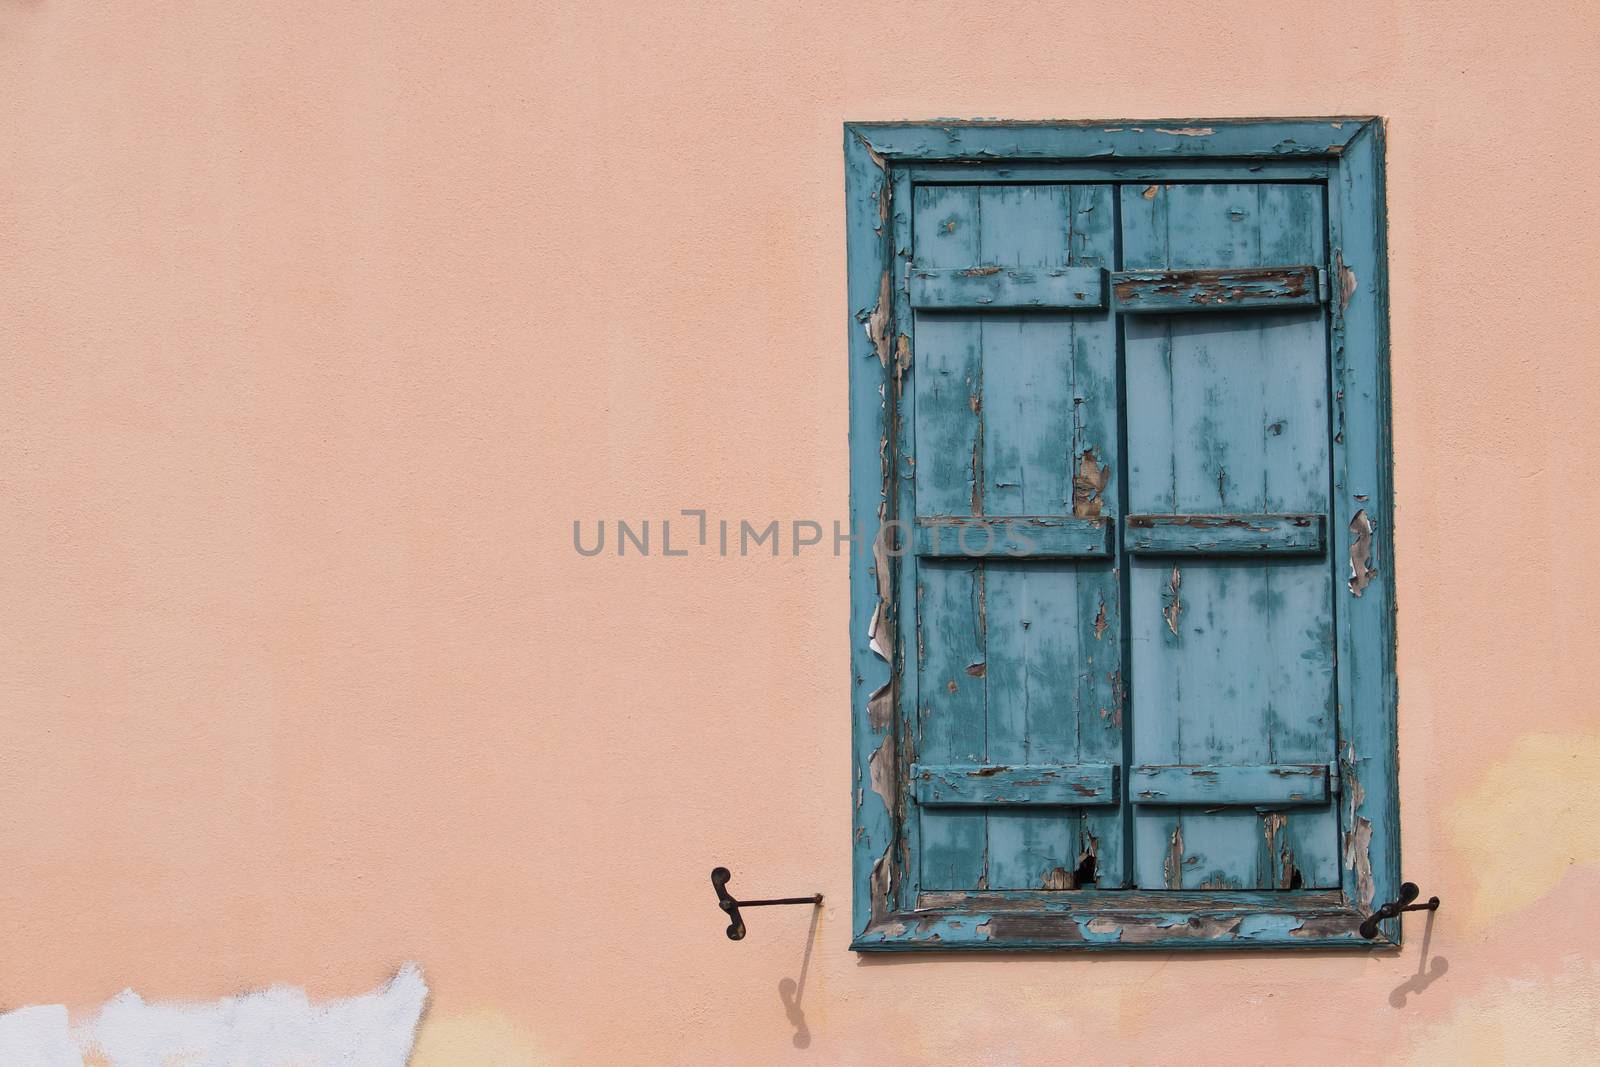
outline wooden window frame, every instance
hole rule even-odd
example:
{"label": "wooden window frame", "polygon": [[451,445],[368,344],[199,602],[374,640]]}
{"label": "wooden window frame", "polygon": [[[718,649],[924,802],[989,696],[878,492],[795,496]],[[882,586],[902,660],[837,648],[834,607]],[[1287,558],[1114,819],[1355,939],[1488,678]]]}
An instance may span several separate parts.
{"label": "wooden window frame", "polygon": [[[853,949],[860,951],[1029,950],[1144,948],[1397,948],[1401,939],[1399,919],[1385,920],[1373,941],[1360,937],[1356,926],[1378,906],[1399,894],[1399,853],[1394,594],[1383,125],[1375,116],[1354,118],[1076,122],[940,122],[846,123],[845,141],[849,323],[852,699],[853,773]],[[1326,182],[1329,232],[1334,496],[1328,531],[1338,575],[1335,610],[1341,885],[1337,891],[920,893],[907,873],[912,861],[901,827],[911,804],[907,792],[907,713],[899,693],[904,631],[897,623],[914,609],[910,590],[900,589],[879,535],[889,521],[911,512],[897,410],[903,373],[912,359],[908,291],[910,192],[917,179],[975,180],[980,170],[990,180],[1076,180],[1123,181],[1296,179]]]}

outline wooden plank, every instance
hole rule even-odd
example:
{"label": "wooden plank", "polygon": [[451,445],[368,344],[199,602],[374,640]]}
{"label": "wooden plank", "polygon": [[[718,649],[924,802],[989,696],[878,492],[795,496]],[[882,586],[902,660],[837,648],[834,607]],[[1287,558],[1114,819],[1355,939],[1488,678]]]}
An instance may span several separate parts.
{"label": "wooden plank", "polygon": [[[885,559],[890,573],[894,606],[886,643],[892,646],[895,708],[894,728],[896,749],[895,811],[897,838],[888,858],[889,893],[898,908],[915,899],[920,891],[920,824],[910,793],[909,765],[914,759],[913,743],[919,731],[916,652],[919,588],[919,562],[913,555]],[[915,392],[912,383],[915,322],[905,281],[913,251],[914,192],[906,168],[895,168],[890,171],[892,244],[893,357],[887,370],[895,404],[892,421],[892,471],[885,475],[892,483],[892,514],[897,521],[915,516]],[[897,548],[903,547],[905,533],[897,529]]]}
{"label": "wooden plank", "polygon": [[[981,310],[1026,309],[1090,310],[1105,308],[1105,271],[1099,268],[1073,267],[1000,267],[993,264],[959,268],[913,267],[910,278],[911,305],[918,310]],[[1066,198],[1066,189],[1046,186],[1045,190]]]}
{"label": "wooden plank", "polygon": [[1276,806],[1320,804],[1327,802],[1329,773],[1327,764],[1191,765],[1146,765],[1133,765],[1129,775],[1129,800],[1142,805],[1243,806]]}
{"label": "wooden plank", "polygon": [[[980,414],[983,427],[983,512],[989,516],[1068,516],[1076,518],[1078,450],[1091,420],[1114,419],[1115,338],[1113,321],[1107,312],[982,314],[983,362]],[[1094,637],[1100,606],[1115,583],[1104,553],[1084,568],[1071,561],[989,559],[985,565],[988,763],[1069,764],[1084,761],[1081,749],[1104,733],[1090,680],[1104,645]],[[983,186],[979,194],[980,262],[1099,270],[1112,264],[1115,246],[1113,190],[1104,186],[994,186]],[[991,889],[1070,890],[1092,871],[1111,809],[1010,809],[988,811],[987,885]],[[1097,495],[1081,509],[1093,512],[1100,502]]]}
{"label": "wooden plank", "polygon": [[[1109,567],[1111,524],[1099,514],[1117,449],[1116,330],[1107,310],[1062,315],[1012,310],[974,312],[917,311],[911,370],[916,436],[916,512],[939,530],[912,532],[926,550],[954,555],[916,557],[921,610],[917,644],[920,736],[915,757],[926,762],[1073,763],[1089,748],[1109,763],[1121,763],[1121,716],[1114,704],[1119,666],[1117,578]],[[1107,186],[924,187],[915,191],[915,260],[934,269],[977,263],[1103,269],[1111,264],[1115,249],[1114,198]],[[972,813],[954,809],[918,813],[919,881],[924,888],[1069,889],[1109,868],[1108,886],[1125,884],[1120,812],[1055,810]],[[1009,519],[1053,518],[1034,547],[1046,554],[1020,563],[1002,553],[1028,545],[997,540],[996,555],[964,561],[960,541],[981,552],[990,518],[1007,537],[1018,532]],[[1090,570],[1069,561],[1085,548],[1075,540],[1090,533]]]}
{"label": "wooden plank", "polygon": [[[987,762],[992,764],[1076,762],[1075,647],[1063,640],[1074,628],[1078,573],[1069,565],[1034,562],[1019,566],[992,559],[985,564],[987,731]],[[1071,472],[1065,443],[1071,438],[1074,316],[999,314],[983,315],[983,380],[979,414],[983,421],[983,512],[990,516],[1066,514],[1071,494]],[[987,263],[1067,267],[1072,191],[1069,187],[996,185],[979,188],[980,259]],[[1072,809],[1015,809],[987,811],[988,841],[985,874],[988,889],[1069,889],[1079,819]]]}
{"label": "wooden plank", "polygon": [[1328,160],[1294,158],[1252,161],[1248,164],[1225,160],[1169,160],[1158,163],[1136,160],[1067,160],[1031,163],[1021,162],[998,163],[975,161],[920,163],[908,169],[911,180],[917,184],[953,183],[1100,182],[1249,181],[1324,181],[1332,169]]}
{"label": "wooden plank", "polygon": [[[1070,472],[1036,441],[1067,437],[1071,417],[1064,399],[1069,388],[1071,317],[992,313],[981,316],[983,372],[978,411],[983,429],[981,465],[984,515],[1064,514],[1063,497],[1070,495]],[[1072,668],[1070,658],[1051,658],[1045,646],[1057,647],[1051,636],[1070,626],[1076,574],[1058,565],[1005,566],[993,559],[984,563],[986,636],[984,673],[977,683],[987,691],[987,764],[1072,763],[1076,750],[1064,728],[1073,695],[1061,676]],[[1063,186],[979,186],[979,262],[1065,267],[1070,191]],[[1070,872],[1075,810],[1015,808],[985,812],[988,837],[984,876],[987,889],[1040,889],[1051,871]],[[1025,617],[1038,629],[1020,628]]]}
{"label": "wooden plank", "polygon": [[[1076,716],[1064,726],[1073,732],[1077,762],[1109,762],[1120,770],[1124,762],[1122,581],[1119,570],[1095,562],[1076,565],[1076,609],[1073,628],[1061,637],[1075,652],[1071,663]],[[1070,506],[1075,516],[1090,518],[1116,513],[1122,481],[1121,400],[1116,317],[1108,311],[1099,315],[1078,314],[1070,318],[1072,363],[1071,390],[1072,431],[1069,464],[1072,481]],[[1075,890],[1117,889],[1128,885],[1127,838],[1123,806],[1081,808]],[[1116,187],[1083,185],[1072,189],[1068,247],[1069,263],[1111,267],[1117,265]]]}
{"label": "wooden plank", "polygon": [[972,765],[914,765],[911,771],[915,800],[922,806],[980,806],[1072,807],[1116,804],[1115,769],[1110,763],[1098,764]]}
{"label": "wooden plank", "polygon": [[[1382,122],[1374,120],[1361,127],[1329,191],[1333,237],[1333,365],[1335,453],[1333,531],[1339,637],[1340,748],[1344,844],[1342,886],[1355,907],[1367,911],[1397,895],[1400,879],[1398,778],[1396,740],[1395,557],[1389,383],[1389,329]],[[1399,944],[1402,923],[1395,918],[1382,922],[1380,942]]]}
{"label": "wooden plank", "polygon": [[1321,554],[1325,549],[1324,516],[1313,514],[1223,515],[1193,515],[1136,514],[1127,516],[1124,529],[1125,550],[1134,555],[1233,556]]}
{"label": "wooden plank", "polygon": [[886,741],[893,752],[892,728],[874,710],[879,694],[890,692],[891,664],[874,646],[874,622],[882,608],[881,590],[887,583],[884,558],[873,549],[891,502],[878,447],[890,437],[892,384],[881,344],[891,269],[891,245],[885,224],[891,187],[884,166],[859,136],[846,129],[844,146],[847,216],[848,344],[851,545],[850,702],[853,747],[852,924],[858,938],[874,921],[894,910],[889,874],[898,829],[891,799],[867,785],[880,765]]}
{"label": "wooden plank", "polygon": [[867,142],[880,157],[897,161],[970,161],[986,163],[1015,160],[1112,159],[1154,161],[1172,159],[1244,160],[1238,168],[1245,172],[1257,159],[1332,158],[1339,155],[1368,119],[1334,117],[1297,119],[1183,119],[1111,122],[1016,122],[1012,121],[851,123],[847,128]]}
{"label": "wooden plank", "polygon": [[[913,745],[917,757],[931,763],[971,763],[987,761],[987,689],[982,673],[986,658],[985,573],[975,560],[963,564],[918,568],[919,606],[916,622],[916,699],[920,728]],[[949,515],[976,515],[982,512],[982,419],[978,402],[982,386],[982,324],[975,316],[916,315],[911,381],[914,404],[914,496],[917,511]],[[984,879],[987,824],[983,811],[918,811],[919,883],[923,889],[973,889]],[[978,189],[945,187],[914,189],[912,225],[917,258],[934,266],[954,266],[978,261]]]}
{"label": "wooden plank", "polygon": [[1253,267],[1249,268],[1116,271],[1110,276],[1116,311],[1126,314],[1252,310],[1281,310],[1299,307],[1315,307],[1323,302],[1317,267],[1312,266]]}
{"label": "wooden plank", "polygon": [[1143,950],[1260,948],[1265,949],[1334,948],[1370,950],[1375,944],[1360,937],[1357,928],[1364,916],[1337,892],[1309,891],[1286,894],[1274,891],[1101,892],[1094,889],[1067,894],[1029,894],[936,892],[920,894],[915,910],[888,917],[851,942],[857,951],[944,953],[969,950]]}
{"label": "wooden plank", "polygon": [[1021,516],[1017,517],[918,517],[915,535],[915,551],[918,556],[940,558],[960,557],[1017,558],[1110,558],[1110,522],[1106,517],[1078,518],[1067,516]]}

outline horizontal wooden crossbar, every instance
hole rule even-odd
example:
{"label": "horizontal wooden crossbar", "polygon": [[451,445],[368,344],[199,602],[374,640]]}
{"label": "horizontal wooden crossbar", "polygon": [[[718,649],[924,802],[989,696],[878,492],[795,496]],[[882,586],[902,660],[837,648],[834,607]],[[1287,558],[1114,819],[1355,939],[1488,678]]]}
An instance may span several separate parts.
{"label": "horizontal wooden crossbar", "polygon": [[1095,806],[1116,804],[1115,786],[1116,768],[1108,764],[1027,765],[912,765],[911,776],[915,799],[920,805],[931,806]]}
{"label": "horizontal wooden crossbar", "polygon": [[1115,310],[1125,313],[1167,313],[1171,312],[1292,309],[1298,307],[1315,307],[1323,301],[1316,266],[1288,266],[1280,267],[1191,270],[1141,270],[1112,272],[1111,281]]}
{"label": "horizontal wooden crossbar", "polygon": [[1124,547],[1129,553],[1139,555],[1226,556],[1250,556],[1268,554],[1322,554],[1325,543],[1325,518],[1317,514],[1201,515],[1135,514],[1127,516],[1124,526]]}
{"label": "horizontal wooden crossbar", "polygon": [[1188,805],[1205,807],[1252,806],[1270,807],[1325,803],[1329,794],[1329,770],[1327,764],[1200,765],[1137,765],[1131,768],[1128,793],[1132,803],[1146,805]]}
{"label": "horizontal wooden crossbar", "polygon": [[910,277],[911,307],[921,310],[1092,310],[1105,308],[1105,271],[1097,267],[1006,267],[980,265],[967,268],[940,269],[913,268]]}
{"label": "horizontal wooden crossbar", "polygon": [[981,517],[939,517],[918,518],[915,533],[915,551],[918,556],[940,558],[1110,558],[1110,522],[1106,517],[1082,518],[1067,516]]}

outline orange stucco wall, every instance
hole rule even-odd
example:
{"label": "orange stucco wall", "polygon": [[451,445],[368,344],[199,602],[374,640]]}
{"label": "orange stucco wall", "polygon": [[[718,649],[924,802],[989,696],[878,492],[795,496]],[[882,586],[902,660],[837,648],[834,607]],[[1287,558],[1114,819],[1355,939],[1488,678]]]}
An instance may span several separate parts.
{"label": "orange stucco wall", "polygon": [[[1592,1054],[1600,1008],[1600,714],[1593,655],[1600,590],[1600,285],[1596,273],[1600,8],[1584,3],[1191,4],[325,3],[88,4],[78,0],[12,0],[0,8],[0,1003],[92,1005],[131,984],[146,996],[210,997],[282,981],[328,996],[366,989],[415,959],[434,990],[414,1064],[1239,1062],[1581,1062]],[[1424,961],[1419,918],[1400,957],[1301,954],[864,960],[849,954],[847,568],[827,551],[782,558],[579,558],[571,520],[655,518],[698,506],[727,519],[846,518],[842,121],[943,116],[1078,118],[1379,113],[1388,117],[1404,873],[1444,898]],[[745,893],[827,893],[810,952],[804,909],[755,912],[746,942],[724,940],[705,872],[722,862]]]}

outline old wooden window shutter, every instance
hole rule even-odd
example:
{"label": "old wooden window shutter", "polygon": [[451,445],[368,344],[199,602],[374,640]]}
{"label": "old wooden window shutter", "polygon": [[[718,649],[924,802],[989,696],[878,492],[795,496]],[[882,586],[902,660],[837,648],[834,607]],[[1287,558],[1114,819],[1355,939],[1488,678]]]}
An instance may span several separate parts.
{"label": "old wooden window shutter", "polygon": [[857,948],[868,949],[1225,944],[1367,944],[1354,928],[1396,880],[1392,610],[1387,561],[1388,510],[1380,128],[1376,120],[1117,125],[1013,124],[854,126],[847,129],[851,231],[853,516],[861,537],[854,558]]}

